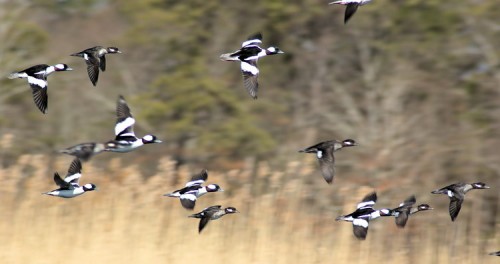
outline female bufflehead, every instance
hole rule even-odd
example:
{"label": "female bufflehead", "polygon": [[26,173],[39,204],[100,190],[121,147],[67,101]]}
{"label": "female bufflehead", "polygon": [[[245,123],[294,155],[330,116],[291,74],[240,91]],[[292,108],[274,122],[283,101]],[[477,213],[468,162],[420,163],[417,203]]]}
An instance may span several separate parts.
{"label": "female bufflehead", "polygon": [[359,6],[369,3],[372,0],[338,0],[340,1],[335,1],[328,4],[336,4],[345,5],[346,7],[345,12],[344,23],[345,25],[348,21],[354,14],[357,10]]}
{"label": "female bufflehead", "polygon": [[164,196],[173,197],[179,197],[181,203],[184,208],[191,210],[195,207],[196,200],[201,196],[209,192],[222,192],[223,190],[219,185],[215,184],[210,184],[206,186],[201,185],[207,180],[208,176],[207,170],[203,169],[199,174],[192,176],[191,180],[186,184],[184,188],[175,191],[171,193],[164,194]]}
{"label": "female bufflehead", "polygon": [[80,195],[88,191],[92,191],[98,189],[95,185],[91,183],[86,184],[82,186],[79,185],[79,180],[81,177],[81,168],[82,168],[80,160],[77,158],[74,159],[69,168],[66,177],[62,179],[57,172],[54,175],[54,181],[60,188],[43,194],[65,198],[72,198]]}
{"label": "female bufflehead", "polygon": [[324,179],[325,179],[329,185],[333,182],[335,174],[335,163],[334,152],[339,150],[345,147],[352,147],[358,145],[354,140],[350,139],[345,140],[341,141],[334,140],[321,142],[315,145],[299,151],[299,152],[312,153],[316,153]]}
{"label": "female bufflehead", "polygon": [[395,220],[396,224],[399,228],[404,228],[407,222],[409,216],[418,212],[427,210],[431,210],[434,208],[432,208],[427,204],[421,204],[416,207],[416,208],[412,206],[416,203],[416,199],[414,195],[413,195],[408,198],[402,203],[398,207],[391,210],[392,215],[395,216]]}
{"label": "female bufflehead", "polygon": [[252,98],[257,99],[259,69],[257,67],[257,62],[259,58],[269,55],[285,53],[276,47],[270,47],[266,49],[263,49],[258,45],[262,43],[262,33],[256,33],[248,38],[247,40],[242,43],[242,48],[232,53],[223,54],[220,56],[221,60],[230,61],[241,61],[241,70],[243,75],[244,81],[244,85],[248,92],[252,97]]}
{"label": "female bufflehead", "polygon": [[369,221],[383,216],[391,216],[392,214],[391,210],[386,208],[377,210],[373,209],[373,207],[377,201],[377,197],[376,192],[372,192],[364,197],[362,201],[357,205],[357,210],[350,214],[346,215],[342,215],[336,218],[336,222],[341,220],[345,221],[352,222],[353,226],[353,232],[356,238],[362,240],[366,239],[368,229]]}
{"label": "female bufflehead", "polygon": [[109,141],[105,144],[105,151],[118,152],[128,152],[133,150],[145,144],[157,143],[161,143],[162,141],[158,139],[153,135],[146,135],[141,138],[137,138],[133,130],[133,126],[135,121],[125,100],[123,96],[120,95],[117,104],[116,112],[117,116],[117,121],[115,127],[115,140]]}
{"label": "female bufflehead", "polygon": [[101,46],[94,46],[96,47],[89,48],[80,52],[69,55],[71,56],[75,56],[84,58],[87,65],[87,69],[89,77],[95,87],[98,80],[99,74],[99,68],[104,72],[106,68],[106,63],[105,54],[121,53],[117,47],[111,47],[105,48]]}
{"label": "female bufflehead", "polygon": [[231,214],[240,212],[233,207],[228,207],[224,209],[222,209],[220,205],[215,205],[204,209],[203,211],[189,216],[189,217],[196,218],[200,218],[199,226],[198,229],[200,234],[206,225],[210,220],[214,220],[218,219],[227,214]]}
{"label": "female bufflehead", "polygon": [[443,188],[432,191],[431,193],[436,194],[443,194],[447,195],[450,199],[449,210],[450,216],[452,221],[454,221],[460,212],[461,206],[467,192],[473,189],[487,189],[491,188],[484,183],[480,182],[470,184],[466,183],[460,183],[452,184]]}
{"label": "female bufflehead", "polygon": [[100,143],[90,142],[88,143],[83,143],[61,150],[60,149],[60,153],[63,153],[75,156],[76,157],[83,161],[87,161],[94,155],[101,153],[105,148],[104,144]]}
{"label": "female bufflehead", "polygon": [[489,255],[498,256],[500,256],[500,251],[495,252],[489,253]]}
{"label": "female bufflehead", "polygon": [[21,71],[10,74],[9,79],[22,78],[27,78],[29,84],[32,89],[33,98],[36,105],[42,113],[46,113],[48,102],[48,86],[47,77],[52,73],[58,71],[68,71],[73,70],[65,64],[58,64],[51,66],[44,64],[39,64],[26,69]]}

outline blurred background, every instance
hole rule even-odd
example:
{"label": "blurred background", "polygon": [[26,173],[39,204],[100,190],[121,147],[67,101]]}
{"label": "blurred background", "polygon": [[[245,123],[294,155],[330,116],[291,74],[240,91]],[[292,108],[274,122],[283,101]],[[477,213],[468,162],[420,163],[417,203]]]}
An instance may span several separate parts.
{"label": "blurred background", "polygon": [[[0,0],[0,163],[0,263],[445,263],[498,263],[499,259],[487,253],[500,250],[500,70],[500,2],[496,0],[376,0],[360,8],[347,25],[343,24],[344,8],[324,1],[266,0],[243,1],[93,0],[72,1],[32,0]],[[137,121],[135,130],[139,137],[152,132],[165,143],[146,146],[130,153],[102,153],[83,165],[82,183],[94,182],[100,189],[70,200],[40,195],[55,188],[53,173],[65,174],[73,158],[56,152],[82,142],[104,142],[113,138],[117,95],[124,95]],[[351,213],[362,196],[375,190],[378,194],[377,208],[394,207],[414,193],[418,203],[427,203],[436,209],[413,215],[405,229],[397,229],[391,217],[372,221],[366,242],[354,239],[351,223],[333,221],[337,215]],[[181,187],[204,167],[209,171],[208,183],[219,183],[226,192],[206,195],[198,201],[195,212],[212,205],[234,206],[241,212],[210,223],[200,236],[197,231],[198,221],[190,218],[177,199],[161,196]],[[285,54],[260,59],[259,100],[252,100],[243,87],[239,64],[219,61],[220,54],[237,50],[248,36],[256,32],[263,32],[263,47],[278,46]],[[27,80],[7,80],[8,74],[39,64],[66,63],[75,70],[49,76],[49,108],[46,116],[35,107]],[[325,184],[314,156],[296,152],[323,140],[353,138],[361,145],[337,153],[337,177],[333,185]],[[89,81],[83,59],[68,55],[97,45],[118,47],[124,53],[107,55],[107,70],[101,74],[96,88]],[[456,221],[450,222],[447,197],[429,191],[457,182],[486,182],[492,189],[469,192]]]}

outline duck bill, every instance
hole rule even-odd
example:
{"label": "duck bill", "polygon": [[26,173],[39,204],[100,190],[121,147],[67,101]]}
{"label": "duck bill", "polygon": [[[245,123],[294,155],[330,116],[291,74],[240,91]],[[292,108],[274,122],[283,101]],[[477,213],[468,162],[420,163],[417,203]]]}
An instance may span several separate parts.
{"label": "duck bill", "polygon": [[156,143],[162,143],[162,141],[157,139],[153,142]]}

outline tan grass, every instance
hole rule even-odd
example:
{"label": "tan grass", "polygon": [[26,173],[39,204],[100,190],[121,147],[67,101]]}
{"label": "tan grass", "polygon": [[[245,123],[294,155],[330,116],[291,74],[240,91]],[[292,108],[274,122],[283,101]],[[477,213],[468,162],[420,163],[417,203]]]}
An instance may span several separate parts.
{"label": "tan grass", "polygon": [[[54,188],[52,180],[53,171],[48,170],[48,158],[38,155],[25,155],[20,157],[15,165],[0,169],[1,210],[0,233],[0,263],[48,263],[52,264],[93,263],[273,263],[498,263],[498,258],[487,256],[487,252],[499,249],[500,241],[498,234],[486,237],[479,227],[484,223],[479,209],[476,215],[470,213],[472,206],[482,208],[480,195],[470,201],[455,224],[450,222],[444,207],[430,212],[424,212],[413,216],[405,230],[396,229],[393,219],[378,219],[371,223],[367,241],[357,241],[352,234],[351,223],[333,221],[337,215],[351,212],[360,198],[374,189],[368,186],[361,186],[337,183],[331,186],[323,182],[312,162],[291,161],[284,171],[275,171],[266,164],[261,164],[253,181],[250,171],[210,172],[209,182],[218,182],[227,192],[206,195],[198,202],[195,212],[214,204],[237,207],[241,212],[210,223],[200,236],[197,231],[198,220],[186,217],[192,213],[183,209],[178,200],[161,195],[181,187],[191,174],[198,172],[200,168],[181,167],[179,171],[175,171],[175,163],[167,157],[160,159],[156,174],[146,179],[140,173],[136,164],[127,164],[124,158],[113,158],[107,168],[96,168],[92,162],[84,163],[82,183],[92,182],[99,186],[99,190],[73,199],[60,199],[39,194]],[[58,157],[54,163],[55,168],[63,175],[71,159],[67,157]],[[320,182],[316,185],[308,184],[311,180]],[[391,198],[382,200],[399,204]]]}

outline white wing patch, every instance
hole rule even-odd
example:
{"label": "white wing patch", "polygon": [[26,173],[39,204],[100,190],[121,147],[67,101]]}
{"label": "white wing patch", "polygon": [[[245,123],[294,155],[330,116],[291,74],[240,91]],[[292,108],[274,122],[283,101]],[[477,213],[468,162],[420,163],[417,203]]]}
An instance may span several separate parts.
{"label": "white wing patch", "polygon": [[29,84],[38,86],[42,88],[45,88],[47,85],[47,81],[30,76],[28,76],[27,79]]}
{"label": "white wing patch", "polygon": [[115,127],[115,135],[118,135],[129,127],[133,126],[135,122],[135,119],[131,117],[129,117],[127,118],[121,122],[116,124]]}
{"label": "white wing patch", "polygon": [[196,201],[197,198],[195,194],[191,193],[184,193],[186,194],[182,194],[180,197],[180,199],[185,199],[187,200]]}
{"label": "white wing patch", "polygon": [[259,71],[259,69],[258,68],[254,66],[249,63],[242,61],[241,64],[241,69],[243,72],[247,72],[250,73],[255,76],[256,75],[258,75]]}
{"label": "white wing patch", "polygon": [[243,42],[242,44],[242,48],[243,47],[250,45],[257,45],[262,43],[262,41],[258,39],[251,39],[253,40],[248,40]]}
{"label": "white wing patch", "polygon": [[368,228],[369,222],[364,219],[354,219],[352,223],[354,224],[352,225],[360,226],[364,228]]}
{"label": "white wing patch", "polygon": [[78,181],[81,177],[81,174],[79,173],[75,173],[77,174],[69,175],[66,177],[65,177],[64,181],[69,183],[70,182],[74,180],[77,180],[78,183]]}
{"label": "white wing patch", "polygon": [[196,185],[200,185],[204,183],[204,180],[200,179],[200,180],[191,181],[186,184],[185,186],[188,187]]}
{"label": "white wing patch", "polygon": [[373,201],[369,201],[365,202],[362,202],[357,205],[357,209],[367,207],[373,207],[374,204],[375,206],[375,202]]}

